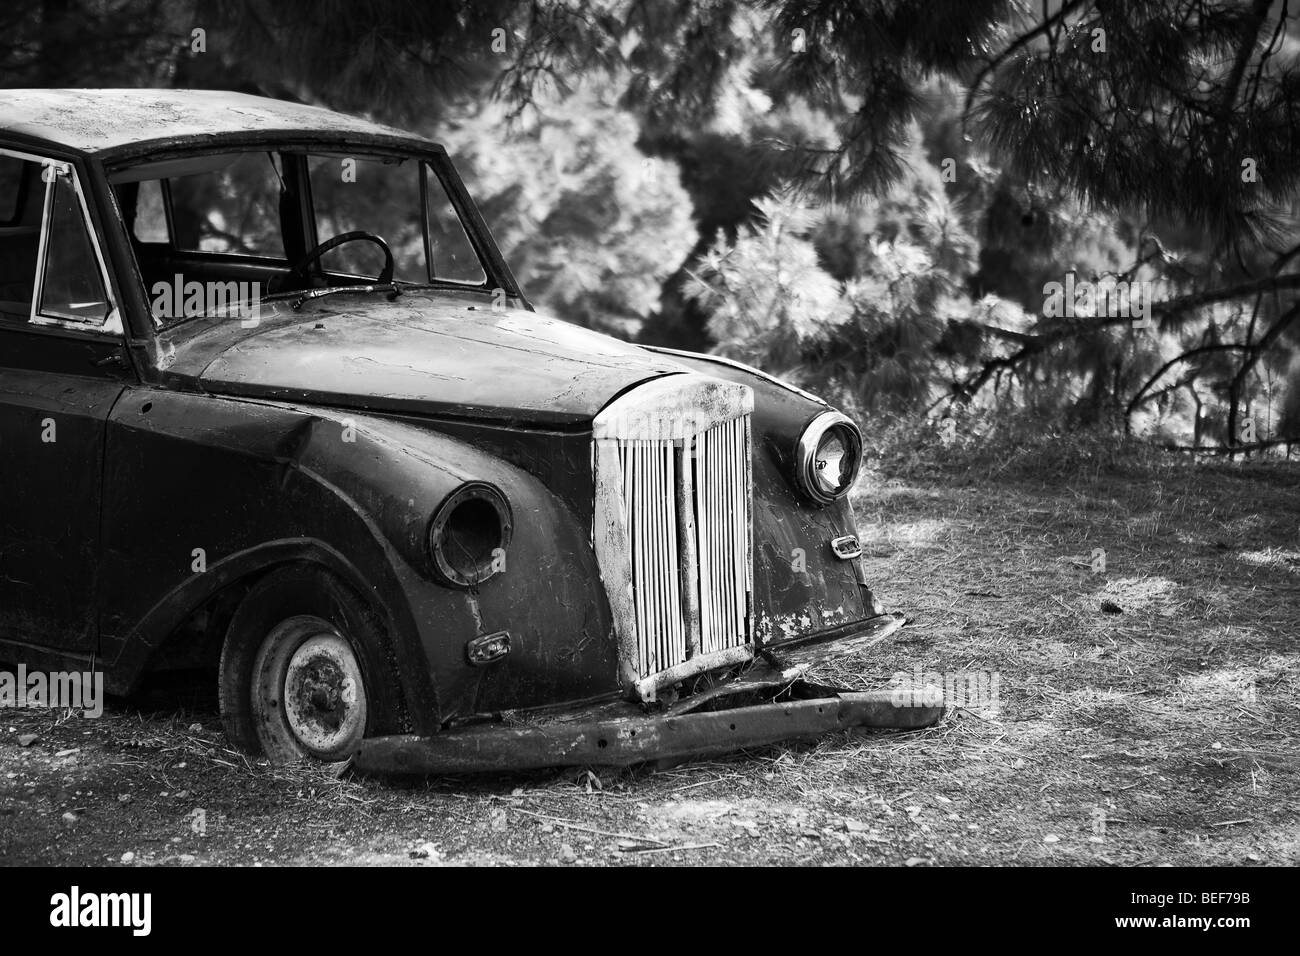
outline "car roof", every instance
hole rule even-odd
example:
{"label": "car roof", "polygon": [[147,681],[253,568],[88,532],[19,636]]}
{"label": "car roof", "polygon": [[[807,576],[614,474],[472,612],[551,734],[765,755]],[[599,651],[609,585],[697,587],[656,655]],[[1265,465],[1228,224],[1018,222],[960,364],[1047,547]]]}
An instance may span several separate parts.
{"label": "car roof", "polygon": [[339,144],[371,142],[441,149],[435,143],[411,133],[323,108],[228,91],[135,89],[0,89],[0,134],[10,134],[98,156],[140,154],[162,146],[219,145],[222,140],[317,140]]}

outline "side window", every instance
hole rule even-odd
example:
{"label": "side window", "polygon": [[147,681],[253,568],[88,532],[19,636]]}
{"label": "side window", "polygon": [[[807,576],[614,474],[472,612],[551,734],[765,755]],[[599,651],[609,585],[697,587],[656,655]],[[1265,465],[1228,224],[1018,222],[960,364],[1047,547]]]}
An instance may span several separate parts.
{"label": "side window", "polygon": [[21,213],[26,180],[30,174],[30,168],[36,164],[16,157],[0,155],[0,228],[11,227],[16,225]]}
{"label": "side window", "polygon": [[111,307],[98,260],[71,171],[54,176],[44,239],[44,253],[38,316],[97,326],[101,326],[108,317]]}
{"label": "side window", "polygon": [[430,278],[475,284],[482,284],[486,278],[479,259],[472,246],[459,216],[435,173],[425,166],[426,196],[425,208],[430,250]]}
{"label": "side window", "polygon": [[217,164],[216,168],[169,177],[175,248],[183,251],[248,256],[284,260],[285,250],[280,221],[281,176],[276,157],[267,153],[250,152],[203,158],[208,165]]}
{"label": "side window", "polygon": [[14,156],[0,154],[0,320],[25,322],[30,320],[38,254],[42,210],[45,185],[41,178],[41,165],[34,161]]}

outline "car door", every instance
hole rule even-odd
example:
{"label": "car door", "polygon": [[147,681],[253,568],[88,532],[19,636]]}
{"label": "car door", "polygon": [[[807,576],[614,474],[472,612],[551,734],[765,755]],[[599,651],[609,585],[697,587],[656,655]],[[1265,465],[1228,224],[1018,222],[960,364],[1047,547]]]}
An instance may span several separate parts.
{"label": "car door", "polygon": [[108,414],[130,379],[120,316],[115,306],[99,240],[93,230],[81,181],[72,164],[0,147],[0,642],[47,648],[84,655],[94,652],[97,638],[95,613],[105,428]]}

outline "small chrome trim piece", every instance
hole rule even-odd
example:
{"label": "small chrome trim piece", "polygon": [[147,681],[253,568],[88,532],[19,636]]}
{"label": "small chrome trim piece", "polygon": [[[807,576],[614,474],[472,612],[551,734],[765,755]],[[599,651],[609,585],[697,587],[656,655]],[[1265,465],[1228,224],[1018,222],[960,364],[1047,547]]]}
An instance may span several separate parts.
{"label": "small chrome trim piece", "polygon": [[467,662],[473,666],[486,666],[504,659],[508,654],[511,648],[509,631],[500,631],[471,639],[466,645]]}
{"label": "small chrome trim piece", "polygon": [[845,535],[831,539],[830,546],[833,553],[842,560],[851,560],[862,556],[862,550],[856,535]]}

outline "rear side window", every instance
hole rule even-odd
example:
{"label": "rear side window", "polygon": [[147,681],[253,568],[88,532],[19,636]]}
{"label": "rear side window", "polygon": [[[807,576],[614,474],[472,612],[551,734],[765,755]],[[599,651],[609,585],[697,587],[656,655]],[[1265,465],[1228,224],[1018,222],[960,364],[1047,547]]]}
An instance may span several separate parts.
{"label": "rear side window", "polygon": [[16,157],[0,156],[0,226],[11,226],[16,224],[21,214],[26,182],[31,173],[30,169],[34,164]]}
{"label": "rear side window", "polygon": [[0,319],[26,322],[30,318],[38,257],[41,214],[45,185],[41,178],[41,165],[37,162],[0,154]]}

